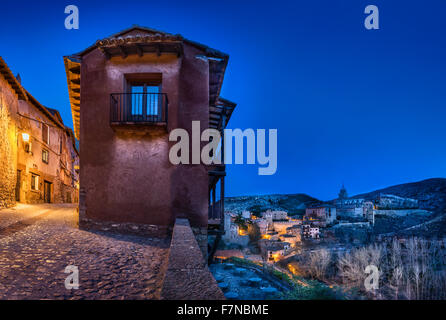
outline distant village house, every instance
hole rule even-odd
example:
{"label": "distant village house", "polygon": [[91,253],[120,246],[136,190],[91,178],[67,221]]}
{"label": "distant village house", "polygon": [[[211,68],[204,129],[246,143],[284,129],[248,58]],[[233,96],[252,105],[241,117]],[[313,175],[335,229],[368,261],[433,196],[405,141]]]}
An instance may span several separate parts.
{"label": "distant village house", "polygon": [[319,239],[320,237],[320,228],[310,224],[304,224],[302,230],[302,234],[305,239]]}
{"label": "distant village house", "polygon": [[319,221],[321,222],[321,226],[326,226],[334,223],[337,219],[336,206],[328,204],[321,204],[323,205],[312,206],[306,209],[305,216],[306,219],[312,221],[312,220]]}

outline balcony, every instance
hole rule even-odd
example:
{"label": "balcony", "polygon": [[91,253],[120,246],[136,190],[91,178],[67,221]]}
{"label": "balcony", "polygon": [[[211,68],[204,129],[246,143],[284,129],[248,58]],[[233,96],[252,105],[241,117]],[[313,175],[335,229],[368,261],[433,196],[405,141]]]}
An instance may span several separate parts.
{"label": "balcony", "polygon": [[168,120],[168,96],[164,93],[115,93],[110,95],[110,121],[111,125],[166,125]]}
{"label": "balcony", "polygon": [[209,211],[208,215],[209,221],[217,222],[217,219],[219,224],[224,218],[222,214],[222,205],[221,200],[218,201],[214,203],[216,204],[210,204],[209,207]]}

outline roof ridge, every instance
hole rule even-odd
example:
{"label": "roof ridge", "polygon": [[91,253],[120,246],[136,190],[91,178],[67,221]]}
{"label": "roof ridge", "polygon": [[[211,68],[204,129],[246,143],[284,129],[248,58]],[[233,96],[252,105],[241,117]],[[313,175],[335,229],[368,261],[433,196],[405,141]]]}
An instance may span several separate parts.
{"label": "roof ridge", "polygon": [[137,25],[133,26],[105,38],[99,39],[89,47],[77,53],[70,55],[64,57],[71,59],[79,59],[85,54],[97,48],[101,42],[116,41],[116,39],[132,39],[134,36],[125,37],[121,37],[124,35],[134,30],[139,30],[147,32],[154,33],[153,35],[147,35],[147,39],[154,36],[163,36],[168,38],[173,37],[178,38],[178,41],[183,41],[205,52],[206,55],[213,57],[222,58],[226,63],[229,58],[229,55],[223,52],[203,44],[186,38],[180,34],[175,34]]}
{"label": "roof ridge", "polygon": [[133,26],[120,31],[106,38],[110,38],[117,37],[130,32],[137,29],[148,32],[163,34],[169,35],[173,35],[173,34],[163,31],[135,24]]}
{"label": "roof ridge", "polygon": [[[10,84],[13,89],[17,94],[20,98],[20,96],[26,100],[27,100],[26,90],[18,80],[11,70],[8,65],[5,61],[1,55],[0,57],[0,72],[8,83]],[[5,73],[1,71],[5,69],[6,75],[5,74]]]}

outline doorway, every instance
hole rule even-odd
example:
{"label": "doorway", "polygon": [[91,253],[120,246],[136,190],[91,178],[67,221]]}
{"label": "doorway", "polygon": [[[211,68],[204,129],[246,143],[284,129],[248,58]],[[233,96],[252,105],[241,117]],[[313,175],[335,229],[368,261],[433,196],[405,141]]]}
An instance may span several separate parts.
{"label": "doorway", "polygon": [[44,202],[47,203],[51,203],[51,183],[47,181],[44,181]]}
{"label": "doorway", "polygon": [[21,170],[17,170],[17,176],[16,183],[15,194],[16,202],[20,202],[20,198],[21,184]]}

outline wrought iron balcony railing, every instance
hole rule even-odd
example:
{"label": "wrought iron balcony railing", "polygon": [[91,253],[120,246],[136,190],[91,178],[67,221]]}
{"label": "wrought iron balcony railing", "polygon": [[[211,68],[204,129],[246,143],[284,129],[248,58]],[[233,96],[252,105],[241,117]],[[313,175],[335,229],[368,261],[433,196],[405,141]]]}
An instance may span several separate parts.
{"label": "wrought iron balcony railing", "polygon": [[168,99],[167,94],[163,93],[115,93],[110,95],[110,120],[111,124],[167,124],[168,118]]}

